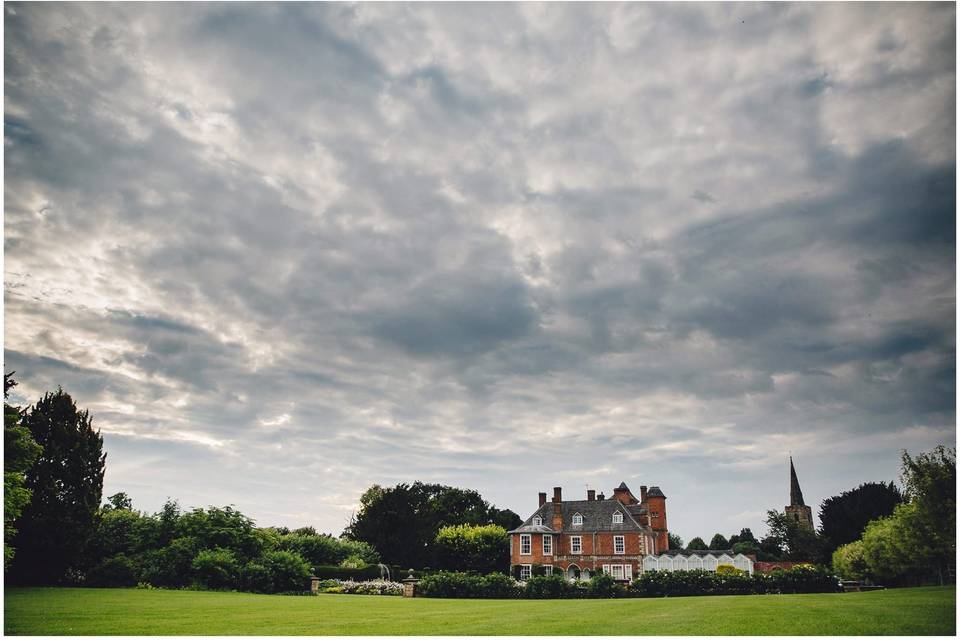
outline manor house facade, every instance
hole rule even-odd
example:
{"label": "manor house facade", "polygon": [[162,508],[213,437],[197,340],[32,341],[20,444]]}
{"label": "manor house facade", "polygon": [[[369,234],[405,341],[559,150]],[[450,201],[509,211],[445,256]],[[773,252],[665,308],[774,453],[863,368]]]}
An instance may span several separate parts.
{"label": "manor house facade", "polygon": [[640,487],[640,498],[635,497],[625,483],[621,483],[610,498],[589,489],[585,500],[562,501],[562,488],[555,486],[552,501],[547,501],[547,493],[539,493],[539,507],[521,526],[509,532],[511,543],[511,564],[520,566],[520,579],[528,578],[534,565],[543,565],[548,574],[561,571],[569,578],[576,579],[602,571],[622,580],[629,580],[641,573],[644,556],[657,554],[668,549],[668,534],[666,514],[666,497],[658,487]]}

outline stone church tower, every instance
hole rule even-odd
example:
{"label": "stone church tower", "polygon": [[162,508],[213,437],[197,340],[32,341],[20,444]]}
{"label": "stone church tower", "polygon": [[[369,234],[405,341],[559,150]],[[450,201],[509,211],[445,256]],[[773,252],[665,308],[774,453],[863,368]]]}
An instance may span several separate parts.
{"label": "stone church tower", "polygon": [[785,512],[787,516],[792,518],[803,526],[809,529],[813,530],[812,512],[811,507],[805,505],[791,455],[790,460],[790,505],[785,507]]}

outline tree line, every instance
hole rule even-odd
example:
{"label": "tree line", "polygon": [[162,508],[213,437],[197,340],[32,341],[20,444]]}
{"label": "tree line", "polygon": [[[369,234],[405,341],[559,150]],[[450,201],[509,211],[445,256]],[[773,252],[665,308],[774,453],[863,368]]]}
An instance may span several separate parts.
{"label": "tree line", "polygon": [[[300,589],[311,571],[330,576],[382,562],[405,568],[488,572],[507,571],[510,562],[508,532],[523,522],[514,512],[491,505],[475,490],[417,482],[389,487],[374,485],[362,494],[358,509],[339,538],[310,528],[260,527],[232,506],[185,510],[170,499],[157,514],[137,511],[126,493],[117,493],[101,504],[106,455],[88,412],[79,409],[68,394],[59,388],[25,409],[4,403],[5,454],[4,531],[5,571],[8,583],[118,585],[145,583],[155,586],[179,587],[191,585],[276,592]],[[903,452],[902,492],[892,483],[866,483],[825,500],[820,507],[820,528],[813,532],[779,511],[768,511],[768,534],[758,540],[748,527],[728,537],[717,532],[708,543],[696,536],[686,549],[727,549],[756,555],[758,560],[791,560],[831,565],[843,576],[899,582],[909,579],[946,579],[955,554],[955,450],[942,448],[915,457]],[[10,374],[5,375],[4,397],[16,383]],[[670,533],[670,548],[683,548],[683,540]]]}
{"label": "tree line", "polygon": [[137,511],[127,493],[116,493],[101,504],[106,457],[101,437],[87,411],[81,410],[63,389],[47,393],[31,407],[23,408],[7,404],[8,391],[17,384],[12,373],[5,375],[4,429],[5,433],[5,575],[10,584],[83,584],[93,586],[128,586],[140,583],[163,587],[199,587],[274,592],[302,590],[311,572],[334,578],[378,574],[360,571],[384,560],[407,567],[469,569],[479,571],[505,570],[509,562],[506,530],[522,522],[514,512],[493,507],[474,490],[418,482],[385,488],[375,485],[362,494],[360,508],[339,538],[311,528],[260,527],[233,506],[184,509],[171,499],[156,514]]}
{"label": "tree line", "polygon": [[[892,482],[869,482],[822,501],[819,512],[820,526],[816,531],[803,526],[782,512],[773,510],[767,512],[768,534],[757,542],[748,528],[729,539],[718,533],[707,544],[697,536],[687,544],[686,549],[732,549],[739,553],[752,553],[761,561],[795,561],[829,565],[840,575],[847,578],[880,581],[890,585],[916,584],[953,581],[951,569],[955,567],[956,501],[955,450],[939,446],[932,451],[913,456],[904,450],[901,462],[902,491]],[[671,548],[683,548],[683,541],[671,534]]]}

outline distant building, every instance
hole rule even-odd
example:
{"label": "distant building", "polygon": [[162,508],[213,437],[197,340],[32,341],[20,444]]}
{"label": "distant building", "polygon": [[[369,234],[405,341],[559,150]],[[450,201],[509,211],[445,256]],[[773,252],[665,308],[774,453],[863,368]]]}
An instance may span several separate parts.
{"label": "distant building", "polygon": [[666,497],[658,487],[641,486],[638,500],[624,483],[620,483],[609,500],[592,490],[587,491],[587,500],[563,501],[560,487],[555,487],[552,501],[548,502],[546,493],[539,493],[539,507],[521,526],[509,532],[511,547],[511,565],[519,565],[522,580],[530,576],[534,565],[543,565],[547,574],[562,572],[570,579],[585,578],[599,572],[607,573],[620,580],[630,580],[642,572],[644,557],[667,551],[669,546],[665,503]]}
{"label": "distant building", "polygon": [[802,493],[791,456],[790,459],[790,505],[785,507],[785,512],[787,516],[792,518],[803,526],[813,530],[812,512],[811,507],[805,505]]}

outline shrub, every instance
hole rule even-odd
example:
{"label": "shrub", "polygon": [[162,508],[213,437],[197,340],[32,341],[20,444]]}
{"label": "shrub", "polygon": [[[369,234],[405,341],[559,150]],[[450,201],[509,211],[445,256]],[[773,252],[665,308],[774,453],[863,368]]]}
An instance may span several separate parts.
{"label": "shrub", "polygon": [[844,578],[859,580],[869,576],[867,565],[862,542],[863,541],[860,540],[844,545],[835,550],[832,557],[832,566],[834,571]]}
{"label": "shrub", "polygon": [[231,589],[237,586],[240,570],[240,566],[233,551],[221,548],[202,550],[197,554],[191,565],[192,575],[198,584],[208,589]]}
{"label": "shrub", "polygon": [[833,592],[841,590],[838,579],[824,568],[807,565],[801,565],[788,570],[776,570],[770,575],[772,584],[779,593],[810,593]]}
{"label": "shrub", "polygon": [[133,586],[138,582],[133,562],[125,554],[117,554],[101,563],[88,573],[85,584],[98,587],[122,587]]}
{"label": "shrub", "polygon": [[274,592],[298,591],[304,591],[308,589],[308,580],[311,573],[309,564],[298,554],[287,551],[274,551],[265,553],[259,561],[268,571]]}
{"label": "shrub", "polygon": [[482,577],[481,587],[486,598],[507,598],[516,597],[520,591],[519,585],[512,578],[501,573],[491,573]]}
{"label": "shrub", "polygon": [[517,597],[520,593],[519,587],[515,581],[509,577],[501,574],[493,573],[486,576],[480,576],[463,573],[441,572],[422,578],[418,585],[419,590],[424,596],[443,598],[508,598]]}
{"label": "shrub", "polygon": [[759,574],[750,575],[744,572],[711,572],[703,570],[660,572],[645,572],[630,585],[629,594],[641,597],[689,596],[702,595],[742,595],[746,594],[831,592],[837,590],[837,581],[825,569],[807,566],[786,570],[778,570],[769,575]]}
{"label": "shrub", "polygon": [[271,572],[267,567],[256,561],[245,564],[242,570],[240,580],[243,589],[247,591],[262,593],[274,593]]}
{"label": "shrub", "polygon": [[326,580],[321,583],[320,590],[323,593],[336,593],[370,595],[384,595],[401,596],[403,593],[403,584],[401,583],[382,580],[375,580],[359,582],[350,581]]}
{"label": "shrub", "polygon": [[182,587],[188,583],[193,560],[197,552],[195,540],[188,538],[175,538],[164,548],[148,551],[140,556],[140,579],[155,585],[167,587]]}
{"label": "shrub", "polygon": [[652,597],[706,595],[716,593],[716,573],[698,569],[687,571],[651,571],[645,572],[631,584],[629,590],[632,594],[642,597]]}
{"label": "shrub", "polygon": [[498,571],[509,561],[509,538],[504,527],[495,524],[477,525],[461,524],[441,528],[436,535],[435,542],[438,562],[442,568],[479,571],[485,574]]}
{"label": "shrub", "polygon": [[747,573],[729,564],[722,564],[717,566],[715,573],[718,575],[741,575]]}
{"label": "shrub", "polygon": [[310,528],[302,528],[293,533],[279,537],[278,544],[278,549],[295,552],[300,555],[311,564],[326,566],[340,564],[349,558],[355,558],[361,561],[362,565],[379,563],[380,555],[367,543],[355,541],[338,539],[329,535],[310,533]]}
{"label": "shrub", "polygon": [[626,590],[613,579],[609,574],[597,573],[587,582],[586,596],[593,598],[610,598],[621,597],[626,594]]}
{"label": "shrub", "polygon": [[549,576],[536,576],[531,578],[525,583],[522,594],[526,598],[558,598],[579,597],[579,589],[572,583],[567,581],[560,573]]}
{"label": "shrub", "polygon": [[345,568],[359,569],[368,566],[366,562],[363,559],[363,558],[357,555],[353,555],[345,559],[340,563],[340,567]]}

